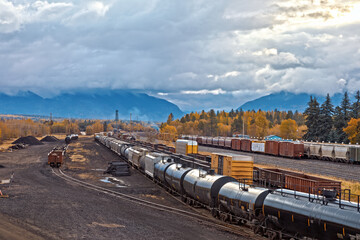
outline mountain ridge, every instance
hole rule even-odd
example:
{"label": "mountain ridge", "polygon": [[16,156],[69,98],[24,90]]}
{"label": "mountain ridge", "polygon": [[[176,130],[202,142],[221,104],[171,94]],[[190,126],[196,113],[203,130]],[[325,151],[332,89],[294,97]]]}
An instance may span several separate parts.
{"label": "mountain ridge", "polygon": [[165,121],[171,112],[175,116],[180,117],[183,113],[178,106],[163,99],[150,96],[144,93],[134,92],[123,90],[109,90],[99,89],[90,91],[77,91],[64,93],[50,98],[44,98],[30,91],[22,91],[12,96],[4,93],[0,93],[0,113],[5,114],[49,115],[51,112],[53,116],[59,117],[70,118],[97,119],[115,119],[115,110],[119,110],[119,118],[124,119],[128,119],[131,112],[134,119],[149,121]]}
{"label": "mountain ridge", "polygon": [[[303,93],[298,94],[285,91],[282,91],[277,93],[272,93],[270,94],[245,103],[241,105],[238,109],[241,109],[245,111],[250,110],[258,110],[260,109],[264,111],[270,111],[276,109],[280,111],[290,111],[288,110],[295,111],[304,112],[310,99],[310,96],[316,97],[316,98],[320,104],[325,101],[325,96]],[[337,107],[340,104],[344,94],[338,93],[331,96],[332,104]]]}

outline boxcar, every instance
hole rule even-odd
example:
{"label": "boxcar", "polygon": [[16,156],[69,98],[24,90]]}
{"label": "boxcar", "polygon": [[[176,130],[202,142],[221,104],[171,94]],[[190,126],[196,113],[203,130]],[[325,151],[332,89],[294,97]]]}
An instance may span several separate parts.
{"label": "boxcar", "polygon": [[279,141],[275,141],[269,140],[267,142],[266,140],[265,147],[265,152],[266,154],[278,156],[279,154]]}
{"label": "boxcar", "polygon": [[252,143],[250,139],[241,139],[241,151],[251,152]]}
{"label": "boxcar", "polygon": [[253,141],[251,147],[251,151],[254,152],[265,153],[265,142],[259,141]]}
{"label": "boxcar", "polygon": [[241,139],[237,138],[233,138],[232,140],[231,138],[231,148],[232,150],[236,150],[240,151],[241,149]]}
{"label": "boxcar", "polygon": [[297,158],[301,158],[304,154],[304,144],[299,142],[285,142],[285,141],[279,143],[279,155],[285,157]]}

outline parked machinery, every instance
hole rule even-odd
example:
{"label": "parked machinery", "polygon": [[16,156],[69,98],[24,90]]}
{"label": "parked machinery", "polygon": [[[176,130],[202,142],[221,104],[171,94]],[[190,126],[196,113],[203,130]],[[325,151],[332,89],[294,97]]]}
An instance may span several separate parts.
{"label": "parked machinery", "polygon": [[[309,237],[319,239],[360,239],[360,210],[357,203],[334,199],[332,195],[327,193],[322,195],[282,189],[272,190],[246,185],[237,181],[232,177],[215,174],[213,170],[207,171],[189,168],[183,165],[176,163],[170,155],[156,153],[143,149],[145,165],[138,164],[139,170],[145,172],[147,176],[162,184],[170,190],[180,195],[182,199],[190,204],[205,207],[211,210],[213,216],[235,223],[246,223],[252,226],[255,232],[261,232],[273,239],[281,239],[282,234],[290,234],[299,238]],[[139,148],[109,137],[101,136],[95,136],[96,140],[116,152],[129,162],[134,162],[133,157],[140,152]],[[147,163],[154,166],[147,168]],[[114,147],[115,142],[121,146]]]}

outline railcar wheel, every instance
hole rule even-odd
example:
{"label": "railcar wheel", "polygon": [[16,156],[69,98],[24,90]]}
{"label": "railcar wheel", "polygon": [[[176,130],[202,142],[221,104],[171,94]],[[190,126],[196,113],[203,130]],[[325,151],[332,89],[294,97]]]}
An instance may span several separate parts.
{"label": "railcar wheel", "polygon": [[57,163],[57,168],[60,168],[61,167],[61,163]]}

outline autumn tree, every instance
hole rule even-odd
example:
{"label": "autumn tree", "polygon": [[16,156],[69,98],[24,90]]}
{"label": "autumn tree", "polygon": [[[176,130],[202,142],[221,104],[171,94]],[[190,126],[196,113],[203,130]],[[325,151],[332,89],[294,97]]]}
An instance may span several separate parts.
{"label": "autumn tree", "polygon": [[356,119],[352,118],[348,123],[346,128],[343,129],[344,131],[347,135],[349,139],[352,144],[359,143],[360,143],[360,119]]}
{"label": "autumn tree", "polygon": [[296,120],[288,119],[287,120],[283,120],[280,126],[280,137],[284,138],[285,139],[295,139],[297,138],[297,134],[298,126],[295,121]]}
{"label": "autumn tree", "polygon": [[174,141],[177,137],[177,131],[175,127],[167,124],[164,124],[160,130],[160,132],[162,135],[164,140],[169,141]]}

